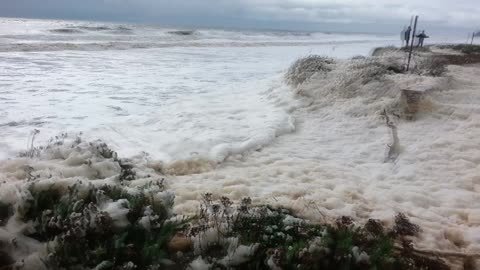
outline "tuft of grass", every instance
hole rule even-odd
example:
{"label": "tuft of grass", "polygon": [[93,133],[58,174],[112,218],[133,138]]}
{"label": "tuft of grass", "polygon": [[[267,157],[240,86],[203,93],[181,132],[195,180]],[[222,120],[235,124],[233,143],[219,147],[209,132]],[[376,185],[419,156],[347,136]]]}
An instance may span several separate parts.
{"label": "tuft of grass", "polygon": [[399,213],[395,218],[395,224],[393,230],[394,233],[401,236],[416,236],[420,232],[420,228],[418,225],[411,223],[409,219],[402,213]]}
{"label": "tuft of grass", "polygon": [[480,45],[467,45],[462,48],[461,49],[462,53],[467,54],[480,54]]}
{"label": "tuft of grass", "polygon": [[451,49],[462,52],[463,53],[468,55],[473,54],[480,54],[480,45],[468,44],[456,44],[454,45],[440,45],[437,47],[445,49]]}
{"label": "tuft of grass", "polygon": [[446,73],[447,69],[446,67],[448,63],[446,59],[444,57],[438,56],[428,56],[430,57],[425,57],[418,59],[417,64],[412,70],[412,72],[417,74],[420,75],[438,77],[442,76]]}

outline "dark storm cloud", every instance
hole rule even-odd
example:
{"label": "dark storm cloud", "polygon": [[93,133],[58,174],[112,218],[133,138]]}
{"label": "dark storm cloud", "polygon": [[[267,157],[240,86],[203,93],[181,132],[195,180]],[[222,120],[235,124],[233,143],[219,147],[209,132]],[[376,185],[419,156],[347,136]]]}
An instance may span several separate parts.
{"label": "dark storm cloud", "polygon": [[334,30],[340,29],[356,31],[367,30],[388,30],[408,22],[412,14],[420,14],[423,24],[441,27],[450,27],[473,28],[480,26],[480,6],[476,0],[426,0],[422,1],[414,0],[174,0],[44,0],[0,0],[0,16],[6,16],[54,18],[108,20],[209,26],[308,29],[324,28]]}

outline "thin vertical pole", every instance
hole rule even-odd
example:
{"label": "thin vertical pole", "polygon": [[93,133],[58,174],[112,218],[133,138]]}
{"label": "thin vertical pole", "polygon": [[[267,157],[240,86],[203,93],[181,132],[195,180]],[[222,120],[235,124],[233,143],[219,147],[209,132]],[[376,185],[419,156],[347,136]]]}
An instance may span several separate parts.
{"label": "thin vertical pole", "polygon": [[[411,34],[412,29],[413,25],[414,17],[412,14],[411,18],[409,28],[410,26],[410,36]],[[409,36],[409,41],[407,42],[406,41],[405,48],[408,49],[409,45],[408,43],[411,40]]]}
{"label": "thin vertical pole", "polygon": [[410,48],[408,61],[406,71],[409,71],[410,64],[413,50],[415,37],[416,33],[417,24],[418,20],[418,16],[415,16],[414,26],[413,33],[413,34],[411,38],[411,44]]}
{"label": "thin vertical pole", "polygon": [[474,31],[472,34],[471,45],[473,45],[474,38],[476,33]]}

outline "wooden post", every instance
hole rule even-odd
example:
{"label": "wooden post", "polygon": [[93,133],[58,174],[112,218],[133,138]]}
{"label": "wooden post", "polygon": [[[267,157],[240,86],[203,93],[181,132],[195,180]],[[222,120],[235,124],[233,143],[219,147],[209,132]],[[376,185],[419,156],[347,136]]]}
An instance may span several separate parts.
{"label": "wooden post", "polygon": [[411,44],[410,48],[408,61],[406,71],[409,71],[410,64],[413,50],[415,37],[416,33],[416,29],[418,20],[418,16],[415,16],[414,26],[413,33],[413,34],[411,38]]}
{"label": "wooden post", "polygon": [[404,113],[406,117],[407,120],[412,120],[414,119],[416,114],[419,110],[420,104],[423,98],[423,93],[424,92],[415,90],[407,89],[402,89],[401,95],[401,99],[404,107]]}

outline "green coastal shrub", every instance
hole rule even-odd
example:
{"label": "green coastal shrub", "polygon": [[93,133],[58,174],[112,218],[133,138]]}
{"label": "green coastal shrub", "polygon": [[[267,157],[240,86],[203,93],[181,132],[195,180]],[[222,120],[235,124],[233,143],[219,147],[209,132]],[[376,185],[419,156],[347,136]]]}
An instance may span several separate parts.
{"label": "green coastal shrub", "polygon": [[[341,217],[333,224],[315,224],[296,217],[288,209],[276,208],[266,205],[254,207],[248,197],[236,206],[225,196],[218,201],[213,200],[211,194],[203,202],[198,216],[189,220],[171,221],[168,208],[173,205],[156,203],[148,191],[152,186],[142,187],[145,192],[132,195],[119,187],[105,186],[97,188],[72,185],[64,195],[56,189],[39,190],[33,185],[28,189],[31,195],[18,210],[23,222],[33,222],[35,230],[24,235],[48,245],[49,254],[44,263],[48,269],[187,269],[197,257],[210,269],[389,269],[449,269],[441,260],[418,255],[411,248],[410,237],[417,236],[421,229],[402,214],[397,215],[393,228],[387,228],[377,220],[370,219],[365,225],[359,226],[350,217]],[[171,240],[180,232],[187,237],[190,246],[181,252],[171,249]]]}
{"label": "green coastal shrub", "polygon": [[[294,217],[289,209],[274,208],[267,205],[261,206],[251,206],[248,198],[244,199],[235,211],[231,212],[232,204],[225,204],[225,196],[218,202],[212,201],[209,193],[209,199],[204,201],[201,224],[216,224],[222,229],[218,236],[225,239],[238,238],[239,244],[248,247],[255,247],[251,257],[236,265],[225,265],[223,259],[210,256],[201,256],[210,269],[339,269],[449,269],[443,261],[416,255],[408,246],[411,244],[407,237],[417,236],[421,229],[416,225],[410,222],[406,216],[402,214],[397,215],[394,226],[388,229],[378,221],[371,219],[363,226],[356,225],[350,217],[341,217],[333,224],[316,224]],[[400,244],[408,248],[396,248]],[[197,234],[203,234],[200,229]],[[231,215],[227,213],[237,213]]]}
{"label": "green coastal shrub", "polygon": [[48,244],[49,257],[46,263],[49,269],[125,269],[129,265],[134,266],[138,269],[146,269],[150,267],[160,267],[168,258],[167,245],[176,232],[184,226],[183,222],[178,224],[165,222],[168,218],[172,202],[155,202],[154,193],[148,191],[155,185],[155,190],[163,189],[160,183],[151,183],[140,189],[138,193],[131,194],[122,188],[114,186],[88,187],[74,185],[68,188],[68,192],[64,194],[57,189],[38,190],[33,183],[29,190],[31,195],[23,204],[21,219],[25,222],[33,222],[35,231],[31,233],[26,233],[26,236]]}
{"label": "green coastal shrub", "polygon": [[466,45],[465,47],[464,45],[462,49],[461,47],[461,51],[466,54],[480,54],[480,45]]}

